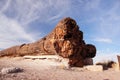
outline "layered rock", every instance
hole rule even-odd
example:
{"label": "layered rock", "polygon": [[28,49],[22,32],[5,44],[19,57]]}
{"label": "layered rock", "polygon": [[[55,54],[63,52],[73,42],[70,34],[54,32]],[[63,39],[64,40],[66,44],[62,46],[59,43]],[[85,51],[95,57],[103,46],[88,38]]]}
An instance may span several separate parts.
{"label": "layered rock", "polygon": [[79,66],[81,67],[86,64],[84,60],[87,58],[93,58],[96,54],[96,49],[94,45],[90,44],[86,44],[84,40],[83,39],[83,32],[79,30],[79,28],[77,24],[74,20],[69,17],[67,18],[65,18],[60,21],[52,32],[43,38],[33,43],[27,44],[23,44],[19,46],[15,46],[2,51],[0,51],[0,56],[16,56],[33,55],[59,55],[65,58],[69,58],[69,62],[70,66]]}

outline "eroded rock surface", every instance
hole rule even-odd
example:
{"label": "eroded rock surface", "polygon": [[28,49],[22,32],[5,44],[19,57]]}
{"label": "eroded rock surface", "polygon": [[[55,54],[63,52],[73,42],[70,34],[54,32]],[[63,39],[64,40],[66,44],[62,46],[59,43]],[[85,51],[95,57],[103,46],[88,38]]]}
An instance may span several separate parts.
{"label": "eroded rock surface", "polygon": [[56,55],[56,54],[61,56],[65,58],[69,58],[69,62],[70,66],[78,66],[83,67],[81,66],[86,65],[85,61],[84,60],[88,58],[93,58],[96,54],[96,49],[94,45],[90,44],[86,44],[84,40],[83,39],[83,32],[79,30],[79,28],[76,22],[72,18],[68,17],[69,18],[65,18],[60,21],[56,26],[54,30],[49,34],[43,38],[33,43],[27,44],[23,44],[19,46],[15,46],[4,50],[2,51],[0,51],[0,56],[16,56],[33,55]]}

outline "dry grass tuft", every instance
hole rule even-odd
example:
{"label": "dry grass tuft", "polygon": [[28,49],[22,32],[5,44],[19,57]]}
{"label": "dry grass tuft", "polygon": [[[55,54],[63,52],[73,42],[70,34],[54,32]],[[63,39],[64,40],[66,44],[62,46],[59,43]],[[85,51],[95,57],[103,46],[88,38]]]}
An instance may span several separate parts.
{"label": "dry grass tuft", "polygon": [[108,70],[108,68],[112,68],[112,65],[117,63],[111,60],[108,61],[104,62],[99,62],[95,64],[98,65],[102,65],[103,66],[103,70]]}

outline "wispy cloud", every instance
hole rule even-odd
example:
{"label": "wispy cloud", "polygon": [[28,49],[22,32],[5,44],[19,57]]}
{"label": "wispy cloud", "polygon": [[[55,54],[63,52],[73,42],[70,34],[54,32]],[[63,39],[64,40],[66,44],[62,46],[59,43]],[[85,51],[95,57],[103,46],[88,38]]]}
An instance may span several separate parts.
{"label": "wispy cloud", "polygon": [[21,25],[17,22],[13,20],[8,18],[4,15],[0,14],[0,47],[2,48],[6,47],[10,47],[12,45],[19,44],[25,41],[27,42],[27,41],[29,42],[32,41],[30,42],[34,41],[34,40],[30,34],[26,33],[26,32],[22,26],[21,28]]}
{"label": "wispy cloud", "polygon": [[[119,40],[120,41],[119,37],[119,33],[120,27],[119,28],[120,22],[119,24],[120,18],[119,12],[120,13],[119,9],[120,5],[120,1],[118,0],[114,1],[114,5],[113,2],[111,6],[109,3],[110,7],[106,5],[107,1],[99,0],[76,0],[72,1],[74,0],[1,0],[0,3],[0,47],[3,48],[13,45],[15,45],[19,43],[30,42],[35,40],[41,38],[40,34],[44,34],[39,30],[37,30],[38,29],[42,29],[41,30],[47,26],[42,26],[39,24],[44,23],[50,23],[56,21],[65,16],[71,16],[81,23],[80,25],[83,24],[82,28],[83,28],[85,24],[86,27],[83,29],[90,35],[88,35],[84,38],[89,38],[93,37],[93,40],[97,42],[111,43],[114,44],[115,40]],[[36,29],[34,24],[38,25],[37,26],[37,29]],[[53,25],[52,29],[54,27]],[[104,4],[105,6],[102,5]],[[80,19],[81,21],[78,20]],[[87,39],[90,40],[92,39]]]}
{"label": "wispy cloud", "polygon": [[108,43],[112,43],[112,40],[108,38],[97,38],[93,40],[97,42]]}
{"label": "wispy cloud", "polygon": [[[1,13],[5,11],[9,6],[11,2],[11,0],[4,0],[3,2],[2,0],[0,6],[2,6],[0,12]],[[5,4],[5,5],[4,6],[4,4]]]}
{"label": "wispy cloud", "polygon": [[[0,3],[0,48],[6,48],[11,46],[16,45],[27,42],[32,42],[41,37],[42,36],[38,35],[42,33],[40,31],[38,32],[35,31],[35,27],[34,29],[34,33],[33,30],[34,25],[32,27],[31,24],[36,24],[38,23],[36,22],[45,23],[55,21],[59,19],[60,17],[64,15],[69,8],[70,1],[68,0],[62,0],[64,1],[58,0],[1,0]],[[41,27],[43,26],[38,25]]]}
{"label": "wispy cloud", "polygon": [[92,1],[85,0],[84,3],[85,1],[85,5],[84,9],[88,11],[94,9],[98,9],[100,2],[100,0],[90,0]]}
{"label": "wispy cloud", "polygon": [[[88,8],[88,9],[85,9],[88,11],[84,11],[84,13],[87,12],[88,12],[88,13],[83,21],[83,24],[87,24],[87,27],[85,27],[89,29],[87,31],[89,32],[91,29],[91,34],[92,34],[91,36],[88,32],[89,35],[87,36],[93,37],[93,40],[98,42],[113,43],[113,44],[117,41],[119,40],[120,42],[119,34],[120,36],[119,30],[120,32],[120,28],[119,24],[120,26],[119,20],[120,22],[120,13],[119,9],[120,5],[120,1],[118,0],[115,1],[111,0],[110,2],[101,0],[100,0],[96,1],[96,3],[92,2],[91,1],[91,5],[95,6],[93,5],[96,4],[95,8],[89,9],[89,5],[88,7],[88,5],[84,6]],[[106,5],[108,4],[109,6]],[[92,33],[93,31],[93,35]]]}
{"label": "wispy cloud", "polygon": [[[39,20],[39,22],[44,22],[49,20],[49,19],[54,17],[57,16],[57,18],[58,18],[66,12],[69,6],[69,0],[62,1],[58,0],[15,0],[13,1],[12,1],[9,7],[5,12],[10,14],[10,17],[12,14],[12,18],[13,17],[17,20],[22,24],[28,24],[36,20]],[[11,9],[12,7],[12,11]]]}

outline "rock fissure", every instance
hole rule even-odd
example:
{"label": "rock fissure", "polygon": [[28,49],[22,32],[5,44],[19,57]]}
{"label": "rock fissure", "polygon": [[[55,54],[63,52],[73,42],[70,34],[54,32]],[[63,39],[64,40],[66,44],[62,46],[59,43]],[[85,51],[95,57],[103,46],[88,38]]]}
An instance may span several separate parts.
{"label": "rock fissure", "polygon": [[94,45],[90,44],[86,44],[84,40],[83,39],[83,33],[80,29],[79,31],[79,26],[77,24],[75,20],[69,17],[66,18],[62,19],[56,26],[54,30],[49,34],[43,38],[33,43],[25,44],[19,45],[21,46],[16,46],[0,51],[0,57],[7,56],[16,56],[33,55],[57,55],[55,54],[62,56],[64,58],[69,58],[69,62],[70,66],[77,66],[82,67],[88,63],[84,61],[87,59],[88,61],[91,60],[94,56],[95,58],[96,52],[96,47]]}

